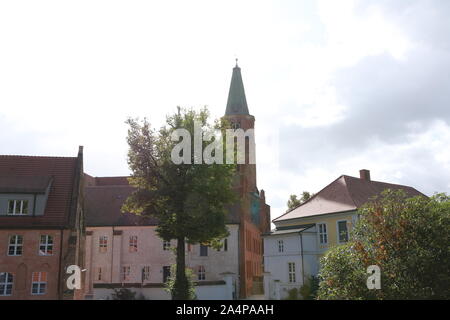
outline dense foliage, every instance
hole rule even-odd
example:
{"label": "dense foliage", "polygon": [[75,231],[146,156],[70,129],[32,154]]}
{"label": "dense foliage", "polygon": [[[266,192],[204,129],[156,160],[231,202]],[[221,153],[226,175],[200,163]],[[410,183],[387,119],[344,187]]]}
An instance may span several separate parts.
{"label": "dense foliage", "polygon": [[[450,198],[444,194],[439,194],[430,198],[424,197],[409,198],[401,191],[386,191],[379,197],[375,199],[359,210],[360,218],[352,233],[351,241],[344,245],[332,248],[321,260],[319,299],[450,299]],[[378,265],[381,270],[381,289],[369,290],[366,284],[368,276],[366,270],[369,265]]]}

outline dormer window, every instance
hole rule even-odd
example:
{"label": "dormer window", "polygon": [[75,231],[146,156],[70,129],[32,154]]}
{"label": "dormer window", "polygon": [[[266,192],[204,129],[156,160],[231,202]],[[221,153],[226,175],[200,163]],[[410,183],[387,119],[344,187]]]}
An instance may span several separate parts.
{"label": "dormer window", "polygon": [[8,203],[8,215],[27,215],[29,207],[28,202],[29,204],[28,200],[9,200]]}

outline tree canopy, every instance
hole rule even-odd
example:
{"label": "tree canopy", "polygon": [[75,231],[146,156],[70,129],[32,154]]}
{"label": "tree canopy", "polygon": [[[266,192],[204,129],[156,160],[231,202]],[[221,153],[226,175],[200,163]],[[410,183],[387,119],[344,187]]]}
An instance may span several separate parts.
{"label": "tree canopy", "polygon": [[[177,239],[177,275],[172,296],[176,299],[188,299],[188,291],[185,270],[185,239],[191,243],[204,243],[215,244],[228,234],[225,223],[227,212],[226,207],[235,200],[235,194],[232,188],[232,184],[235,171],[235,164],[207,164],[203,163],[195,164],[194,158],[197,154],[191,150],[190,154],[192,158],[189,164],[184,163],[176,164],[172,161],[171,154],[178,142],[173,136],[177,129],[187,130],[193,139],[195,122],[200,123],[203,135],[209,135],[218,139],[214,132],[224,128],[227,124],[217,121],[213,124],[208,123],[209,113],[206,108],[199,111],[178,108],[178,112],[167,117],[166,125],[157,132],[153,131],[148,120],[128,119],[127,123],[129,127],[127,141],[129,145],[128,162],[132,175],[129,183],[137,189],[126,201],[123,207],[123,211],[156,218],[158,222],[156,231],[163,240]],[[203,151],[209,142],[202,139],[201,146]],[[177,281],[181,281],[183,285],[179,286]]]}
{"label": "tree canopy", "polygon": [[[401,191],[386,191],[381,196],[370,202],[359,210],[360,218],[352,232],[351,239],[347,244],[335,247],[328,251],[321,260],[319,299],[450,299],[450,198],[444,194],[439,194],[430,198],[424,197],[409,198]],[[366,285],[368,276],[366,270],[369,265],[377,265],[381,272],[381,289],[369,290]]]}

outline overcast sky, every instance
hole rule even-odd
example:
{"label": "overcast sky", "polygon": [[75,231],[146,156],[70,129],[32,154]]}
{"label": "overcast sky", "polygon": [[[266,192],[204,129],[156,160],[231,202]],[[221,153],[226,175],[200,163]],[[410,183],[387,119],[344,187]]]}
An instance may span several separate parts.
{"label": "overcast sky", "polygon": [[127,175],[126,117],[147,117],[155,127],[161,126],[166,115],[175,111],[177,106],[198,108],[207,105],[215,118],[224,115],[234,58],[239,57],[250,113],[256,117],[256,127],[258,187],[264,190],[274,218],[284,212],[289,195],[307,190],[315,193],[342,174],[357,176],[360,168],[370,169],[373,180],[410,185],[427,194],[450,192],[450,0],[372,0],[213,1],[42,1],[0,1],[0,154],[75,156],[79,145],[85,148],[85,171],[92,176]]}

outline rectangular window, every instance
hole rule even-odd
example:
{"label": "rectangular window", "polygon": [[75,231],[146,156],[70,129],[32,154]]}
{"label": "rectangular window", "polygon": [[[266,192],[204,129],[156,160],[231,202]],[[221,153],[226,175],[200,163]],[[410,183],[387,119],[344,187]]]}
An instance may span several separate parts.
{"label": "rectangular window", "polygon": [[163,240],[163,250],[169,250],[171,246],[171,245],[170,241]]}
{"label": "rectangular window", "polygon": [[48,256],[53,255],[53,237],[49,235],[42,235],[40,236],[39,255],[44,256]]}
{"label": "rectangular window", "polygon": [[13,280],[13,276],[11,273],[5,272],[0,272],[0,296],[11,296],[12,294]]}
{"label": "rectangular window", "polygon": [[163,281],[164,283],[167,282],[167,281],[170,276],[170,266],[163,266]]}
{"label": "rectangular window", "polygon": [[32,294],[35,295],[43,295],[46,293],[47,279],[47,272],[33,272],[32,277]]}
{"label": "rectangular window", "polygon": [[328,243],[327,226],[325,223],[320,223],[319,225],[318,223],[318,228],[319,240],[320,244],[326,244]]}
{"label": "rectangular window", "polygon": [[198,269],[198,280],[205,280],[206,278],[206,274],[205,267],[203,266],[199,266]]}
{"label": "rectangular window", "polygon": [[278,251],[281,252],[279,253],[284,252],[284,241],[282,240],[278,240]]}
{"label": "rectangular window", "polygon": [[107,236],[100,236],[99,239],[99,252],[103,253],[107,252],[108,238]]}
{"label": "rectangular window", "polygon": [[10,215],[27,215],[28,213],[28,200],[9,200],[8,203],[8,210],[7,214]]}
{"label": "rectangular window", "polygon": [[138,240],[137,236],[130,236],[129,241],[129,252],[137,252],[137,238]]}
{"label": "rectangular window", "polygon": [[296,276],[295,267],[295,263],[291,262],[289,262],[288,265],[288,273],[289,279],[288,279],[290,283],[292,283],[296,282]]}
{"label": "rectangular window", "polygon": [[8,256],[18,256],[22,255],[23,247],[23,236],[19,235],[13,235],[9,237]]}
{"label": "rectangular window", "polygon": [[142,269],[142,282],[147,281],[151,280],[150,279],[150,266],[144,266]]}
{"label": "rectangular window", "polygon": [[200,256],[207,256],[208,254],[208,246],[207,246],[200,244]]}
{"label": "rectangular window", "polygon": [[338,230],[338,239],[339,243],[343,243],[348,241],[348,236],[347,221],[345,220],[341,221],[339,221],[337,222]]}
{"label": "rectangular window", "polygon": [[100,281],[102,280],[103,270],[100,266],[97,270],[97,280]]}
{"label": "rectangular window", "polygon": [[130,280],[131,268],[130,266],[122,266],[121,271],[121,279],[124,283],[124,281],[128,281]]}

